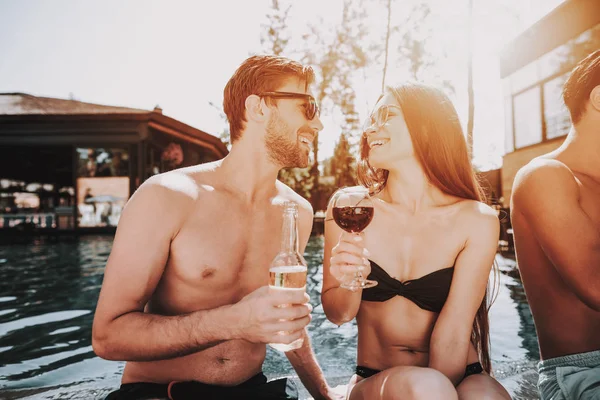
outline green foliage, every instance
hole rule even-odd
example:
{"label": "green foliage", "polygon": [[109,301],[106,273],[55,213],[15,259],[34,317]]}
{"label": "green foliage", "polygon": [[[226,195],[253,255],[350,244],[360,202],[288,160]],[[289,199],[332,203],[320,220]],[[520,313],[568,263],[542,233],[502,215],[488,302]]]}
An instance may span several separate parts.
{"label": "green foliage", "polygon": [[289,41],[288,28],[288,19],[290,10],[292,6],[291,2],[276,0],[271,0],[271,10],[267,15],[268,23],[262,25],[264,30],[260,40],[263,47],[268,53],[275,55],[282,55],[286,49]]}
{"label": "green foliage", "polygon": [[278,178],[279,180],[291,188],[296,192],[302,196],[308,199],[311,197],[311,192],[312,186],[309,180],[309,168],[287,168],[279,171]]}
{"label": "green foliage", "polygon": [[331,177],[333,175],[336,187],[355,186],[356,178],[356,159],[350,150],[350,145],[346,139],[346,135],[342,133],[339,140],[336,144],[333,157],[330,158],[329,165]]}
{"label": "green foliage", "polygon": [[[356,97],[352,87],[353,77],[368,65],[371,58],[367,54],[368,50],[365,45],[365,40],[367,33],[367,13],[362,0],[345,0],[343,4],[341,23],[329,32],[323,32],[323,23],[310,26],[310,33],[304,36],[306,47],[304,51],[304,61],[314,67],[317,76],[316,99],[321,105],[324,112],[332,112],[336,109],[345,116],[339,130],[344,134],[343,142],[348,143],[347,138],[359,135],[359,120],[355,105]],[[316,198],[319,191],[319,172],[315,163],[310,173],[310,183],[316,182],[311,191],[311,196]],[[318,139],[313,144],[314,159],[318,160]]]}
{"label": "green foliage", "polygon": [[408,10],[399,12],[406,17],[400,22],[395,22],[395,27],[388,33],[393,38],[396,45],[396,58],[392,60],[398,65],[404,66],[413,80],[431,83],[439,86],[451,95],[455,90],[451,82],[436,70],[436,67],[444,62],[448,55],[444,49],[440,52],[434,50],[435,46],[436,33],[431,18],[432,13],[429,3],[418,3],[412,5]]}
{"label": "green foliage", "polygon": [[220,132],[218,136],[220,140],[221,140],[229,150],[231,145],[230,140],[230,130],[228,121],[226,116],[222,108],[218,106],[214,103],[209,101],[209,105],[216,109],[219,113],[219,115],[221,119],[224,123],[224,127],[222,131],[223,132]]}

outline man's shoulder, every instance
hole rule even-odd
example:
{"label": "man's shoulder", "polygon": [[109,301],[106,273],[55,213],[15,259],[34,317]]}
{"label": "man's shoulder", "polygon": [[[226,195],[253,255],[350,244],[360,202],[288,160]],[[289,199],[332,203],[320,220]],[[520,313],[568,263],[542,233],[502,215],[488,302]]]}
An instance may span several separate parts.
{"label": "man's shoulder", "polygon": [[545,187],[554,187],[562,184],[575,183],[575,177],[571,169],[564,163],[556,159],[542,156],[534,159],[524,166],[517,172],[513,186],[513,191],[535,188],[539,190]]}
{"label": "man's shoulder", "polygon": [[297,193],[291,188],[282,182],[277,179],[277,186],[278,192],[281,197],[286,200],[292,201],[299,205],[299,212],[307,213],[308,211],[312,216],[313,210],[311,203],[306,199]]}
{"label": "man's shoulder", "polygon": [[136,192],[146,197],[156,196],[157,199],[170,202],[175,202],[195,200],[205,192],[210,192],[215,190],[214,186],[211,184],[214,180],[216,164],[210,163],[177,169],[152,176],[141,185]]}
{"label": "man's shoulder", "polygon": [[536,210],[545,205],[552,208],[560,207],[570,203],[569,199],[576,199],[579,195],[579,189],[576,178],[573,172],[567,165],[560,161],[552,158],[540,157],[531,161],[519,170],[514,180],[511,197],[511,208],[513,212],[518,209],[524,211],[525,209]]}

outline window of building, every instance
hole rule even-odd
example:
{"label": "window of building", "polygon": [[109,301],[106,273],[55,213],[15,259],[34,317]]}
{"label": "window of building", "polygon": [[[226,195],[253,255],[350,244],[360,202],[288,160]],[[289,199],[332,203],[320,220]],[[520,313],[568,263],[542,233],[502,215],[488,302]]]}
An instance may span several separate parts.
{"label": "window of building", "polygon": [[567,134],[571,126],[570,117],[562,98],[562,93],[563,85],[569,74],[565,74],[555,78],[545,83],[543,87],[544,105],[544,115],[546,126],[546,135],[547,139],[553,139]]}
{"label": "window of building", "polygon": [[515,147],[519,148],[541,142],[542,138],[541,103],[539,85],[515,96],[514,99],[514,112],[515,134]]}
{"label": "window of building", "polygon": [[[519,69],[504,79],[503,86],[503,92],[514,96],[505,99],[506,132],[505,137],[505,148],[507,153],[519,148],[542,142],[542,120],[546,126],[546,139],[552,139],[564,136],[570,130],[570,120],[568,112],[562,101],[562,87],[572,68],[582,59],[600,47],[600,23],[544,55]],[[541,82],[559,73],[564,73],[542,84]],[[541,110],[541,96],[542,85],[544,106]]]}
{"label": "window of building", "polygon": [[83,227],[94,227],[117,226],[122,210],[129,197],[130,184],[129,173],[129,152],[123,148],[77,148],[78,160],[77,198],[78,218],[78,226]]}
{"label": "window of building", "polygon": [[539,81],[538,64],[534,61],[519,69],[510,75],[510,89],[512,94],[517,93],[526,88],[534,84]]}
{"label": "window of building", "polygon": [[63,229],[74,228],[74,205],[75,199],[73,185],[73,150],[71,146],[1,145],[0,150],[0,228],[14,228],[20,225],[26,229],[38,229],[54,228]]}

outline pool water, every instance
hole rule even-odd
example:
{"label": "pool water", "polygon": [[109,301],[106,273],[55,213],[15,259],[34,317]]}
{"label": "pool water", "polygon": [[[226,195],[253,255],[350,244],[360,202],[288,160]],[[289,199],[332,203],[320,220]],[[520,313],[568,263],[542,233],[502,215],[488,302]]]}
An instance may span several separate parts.
{"label": "pool water", "polygon": [[[112,390],[118,386],[124,363],[106,361],[96,357],[91,348],[91,330],[94,311],[102,280],[105,263],[110,252],[112,243],[112,236],[85,236],[61,241],[39,240],[0,246],[0,398],[13,399],[102,399]],[[515,398],[536,399],[534,365],[539,356],[534,325],[514,260],[497,255],[497,260],[501,271],[499,293],[490,314],[491,355],[496,376],[509,390]],[[346,383],[353,372],[356,360],[356,326],[354,322],[339,327],[327,321],[320,303],[323,237],[311,237],[306,252],[306,258],[309,267],[307,287],[314,309],[309,331],[316,356],[330,383],[334,385]],[[294,371],[285,356],[269,348],[263,370],[268,377],[295,376]],[[302,398],[308,398],[306,391],[301,390]]]}

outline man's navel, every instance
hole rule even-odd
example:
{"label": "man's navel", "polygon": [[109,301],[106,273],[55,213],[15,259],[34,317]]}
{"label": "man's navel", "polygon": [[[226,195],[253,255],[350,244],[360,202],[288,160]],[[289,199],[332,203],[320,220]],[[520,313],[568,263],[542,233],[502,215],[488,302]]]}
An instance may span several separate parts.
{"label": "man's navel", "polygon": [[205,279],[212,277],[215,274],[216,270],[216,269],[211,267],[207,267],[202,271],[201,276],[204,280]]}

